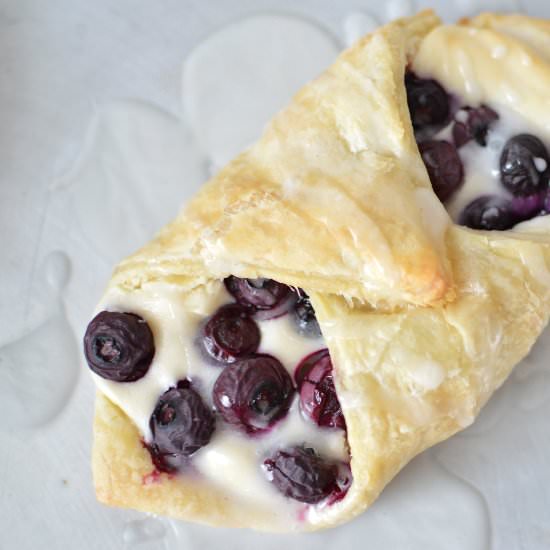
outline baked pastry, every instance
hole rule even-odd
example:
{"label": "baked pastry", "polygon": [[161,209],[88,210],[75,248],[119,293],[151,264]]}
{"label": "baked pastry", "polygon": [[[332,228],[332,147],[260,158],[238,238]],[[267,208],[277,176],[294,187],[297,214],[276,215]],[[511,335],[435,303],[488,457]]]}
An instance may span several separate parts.
{"label": "baked pastry", "polygon": [[486,15],[447,26],[430,11],[391,23],[359,41],[317,80],[305,87],[269,126],[261,139],[212,179],[157,238],[118,266],[85,336],[85,354],[98,387],[94,432],[93,471],[99,501],[216,525],[249,527],[269,531],[313,530],[337,525],[361,513],[406,463],[418,453],[471,424],[486,401],[528,351],[547,322],[550,309],[550,216],[545,216],[548,201],[550,124],[545,104],[550,82],[550,62],[545,47],[550,37],[549,23],[525,17]]}

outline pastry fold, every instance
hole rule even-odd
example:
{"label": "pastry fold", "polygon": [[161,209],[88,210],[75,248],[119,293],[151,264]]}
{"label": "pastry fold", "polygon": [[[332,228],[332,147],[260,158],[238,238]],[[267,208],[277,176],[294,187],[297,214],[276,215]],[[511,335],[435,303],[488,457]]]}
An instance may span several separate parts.
{"label": "pastry fold", "polygon": [[[431,11],[385,25],[343,53],[329,70],[299,92],[290,105],[273,119],[260,140],[216,175],[154,240],[117,267],[109,286],[130,293],[153,283],[179,286],[183,293],[231,274],[248,278],[264,277],[304,289],[310,296],[333,361],[336,387],[347,425],[353,482],[344,499],[319,511],[303,528],[311,530],[337,525],[359,514],[374,501],[384,487],[413,456],[471,424],[482,406],[527,353],[546,324],[550,310],[550,222],[540,218],[511,231],[493,232],[475,231],[453,225],[432,190],[415,141],[409,115],[403,75],[425,37],[442,24]],[[282,531],[289,527],[274,522],[268,511],[249,505],[235,506],[223,493],[193,477],[161,475],[157,480],[147,477],[153,467],[133,422],[101,393],[97,395],[92,469],[99,501],[210,524]],[[549,64],[538,50],[550,37],[549,24],[524,17],[484,15],[461,23],[465,27],[496,37],[511,48],[522,49],[541,63],[523,66],[523,82],[528,82],[534,70],[550,76]]]}
{"label": "pastry fold", "polygon": [[431,12],[420,17],[397,22],[365,38],[346,52],[322,75],[299,92],[288,106],[271,121],[260,140],[212,178],[153,242],[121,264],[114,278],[122,284],[139,285],[141,281],[166,278],[194,286],[212,276],[267,277],[298,287],[306,287],[364,302],[387,304],[424,304],[444,301],[453,291],[443,240],[449,218],[431,191],[430,181],[418,153],[409,117],[403,80],[404,68],[420,39],[439,23]]}

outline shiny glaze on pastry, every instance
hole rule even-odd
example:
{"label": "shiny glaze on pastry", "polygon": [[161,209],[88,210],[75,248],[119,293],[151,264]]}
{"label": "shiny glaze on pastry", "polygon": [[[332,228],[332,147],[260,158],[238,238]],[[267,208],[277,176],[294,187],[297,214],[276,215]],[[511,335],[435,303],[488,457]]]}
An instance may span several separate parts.
{"label": "shiny glaze on pastry", "polygon": [[[287,109],[275,117],[261,140],[221,171],[156,239],[118,266],[101,306],[145,317],[149,308],[152,331],[167,339],[167,346],[155,342],[155,362],[165,352],[169,377],[159,377],[155,398],[149,398],[147,412],[180,376],[182,360],[175,344],[185,332],[175,327],[158,332],[154,325],[166,292],[175,292],[186,306],[208,317],[222,304],[208,304],[209,290],[229,276],[270,279],[305,290],[310,299],[334,368],[334,385],[345,424],[353,480],[340,499],[327,499],[325,507],[314,503],[296,523],[277,522],[268,508],[231,500],[231,488],[204,479],[204,472],[150,475],[154,467],[148,448],[147,426],[121,396],[101,385],[97,400],[93,465],[97,496],[104,502],[217,525],[243,526],[266,530],[312,530],[344,523],[367,508],[392,478],[415,455],[471,424],[489,397],[527,353],[549,319],[550,307],[550,217],[540,216],[503,231],[479,231],[453,224],[433,190],[417,144],[407,104],[405,77],[407,68],[422,78],[432,78],[461,101],[460,106],[490,105],[502,117],[517,116],[528,131],[548,143],[545,118],[550,62],[542,47],[550,35],[547,23],[528,18],[485,15],[459,25],[443,26],[433,13],[427,12],[385,26],[343,53],[333,67],[299,93]],[[294,463],[305,476],[318,462],[308,451],[284,447],[263,462],[264,470],[275,478]],[[204,430],[197,431],[184,450],[202,444],[197,457],[217,439],[207,418]],[[293,488],[279,482],[289,511],[296,500]],[[319,467],[320,488],[330,487],[331,467]],[[112,344],[97,347],[106,358],[113,356]],[[185,384],[182,390],[196,409],[196,398]],[[140,385],[156,367],[152,366],[142,379],[127,384]],[[314,491],[300,498],[317,500],[319,493]],[[228,461],[239,454],[225,451]]]}

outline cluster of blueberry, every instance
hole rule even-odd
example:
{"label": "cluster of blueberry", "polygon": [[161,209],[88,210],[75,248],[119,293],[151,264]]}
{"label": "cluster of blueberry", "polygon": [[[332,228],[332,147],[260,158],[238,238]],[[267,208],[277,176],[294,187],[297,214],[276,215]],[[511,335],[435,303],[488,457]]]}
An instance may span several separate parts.
{"label": "cluster of blueberry", "polygon": [[[487,147],[487,137],[491,125],[499,119],[498,114],[485,104],[478,107],[463,106],[452,112],[450,97],[441,85],[433,79],[421,79],[409,71],[405,77],[408,105],[420,152],[427,169],[434,191],[443,204],[448,201],[462,185],[464,180],[464,167],[459,152],[461,147],[473,140],[481,147]],[[496,230],[506,230],[521,222],[550,212],[550,195],[548,189],[550,181],[550,159],[547,149],[540,139],[530,134],[522,133],[509,138],[501,150],[499,163],[500,181],[509,196],[486,194],[478,197],[465,207],[458,220],[459,224],[475,229]],[[452,142],[433,138],[439,130],[452,122]]]}
{"label": "cluster of blueberry", "polygon": [[[278,359],[270,355],[257,353],[260,342],[261,332],[257,322],[276,318],[288,314],[292,315],[298,332],[307,337],[317,337],[321,334],[314,310],[306,294],[270,279],[243,279],[231,276],[223,282],[236,301],[222,306],[202,325],[196,342],[206,361],[222,368],[212,390],[212,407],[208,406],[190,380],[183,380],[161,395],[150,418],[151,440],[147,445],[157,470],[174,473],[182,470],[196,451],[209,443],[215,431],[217,418],[252,437],[260,437],[286,415],[297,390],[302,413],[320,427],[345,430],[346,426],[334,385],[332,363],[327,349],[321,349],[303,359],[294,371],[294,380]],[[135,314],[103,311],[89,323],[84,339],[85,353],[90,369],[103,378],[118,382],[133,382],[145,376],[154,357],[155,347],[153,335],[146,321]],[[262,463],[267,479],[285,495],[302,502],[315,503],[327,498],[331,502],[343,497],[350,483],[349,467],[325,459],[310,448],[296,446],[278,450]]]}

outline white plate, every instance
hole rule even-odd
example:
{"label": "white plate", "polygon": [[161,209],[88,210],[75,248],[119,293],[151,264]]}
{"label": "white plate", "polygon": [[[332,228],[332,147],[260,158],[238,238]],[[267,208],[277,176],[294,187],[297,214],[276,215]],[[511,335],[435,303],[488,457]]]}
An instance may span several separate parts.
{"label": "white plate", "polygon": [[[0,187],[0,405],[2,440],[0,448],[0,548],[21,550],[41,548],[115,549],[212,548],[245,550],[254,548],[298,550],[332,548],[432,550],[550,549],[550,435],[550,364],[547,359],[550,336],[544,334],[527,360],[520,365],[470,429],[417,458],[393,481],[370,511],[347,526],[325,533],[299,536],[267,536],[245,531],[217,530],[100,506],[94,499],[89,465],[94,387],[81,361],[80,336],[116,260],[143,242],[175,213],[180,202],[194,191],[206,175],[254,137],[265,120],[286,101],[293,90],[320,71],[346,42],[381,21],[431,4],[449,19],[488,9],[517,9],[517,0],[389,1],[300,2],[267,0],[228,2],[221,0],[108,1],[60,0],[46,3],[4,0],[0,12],[0,164],[3,178]],[[550,5],[544,0],[522,0],[521,6],[531,14],[550,17]]]}

